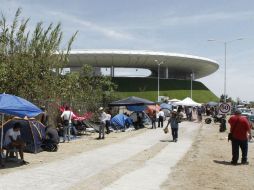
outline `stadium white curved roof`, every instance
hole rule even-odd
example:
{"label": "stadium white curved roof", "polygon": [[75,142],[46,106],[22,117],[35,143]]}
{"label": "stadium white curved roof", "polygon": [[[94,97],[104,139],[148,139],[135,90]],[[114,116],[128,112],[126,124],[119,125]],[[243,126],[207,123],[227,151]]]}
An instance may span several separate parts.
{"label": "stadium white curved roof", "polygon": [[[158,67],[158,62],[163,62],[160,66],[160,70],[166,69],[170,73],[175,73],[177,79],[177,76],[190,75],[191,72],[195,73],[195,77],[196,79],[204,77],[209,75],[215,72],[219,67],[218,63],[216,61],[202,57],[190,55],[174,53],[160,52],[149,51],[139,50],[72,50],[70,53],[68,66],[72,68],[80,68],[84,64],[88,64],[94,67],[109,67],[140,68],[144,68],[149,69],[155,72]],[[154,60],[159,60],[157,62]]]}

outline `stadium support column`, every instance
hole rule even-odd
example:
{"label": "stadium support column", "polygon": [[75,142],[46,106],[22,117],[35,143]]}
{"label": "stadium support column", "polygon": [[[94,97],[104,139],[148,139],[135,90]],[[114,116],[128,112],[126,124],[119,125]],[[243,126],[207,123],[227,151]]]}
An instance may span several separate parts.
{"label": "stadium support column", "polygon": [[111,76],[113,79],[114,75],[114,66],[111,66],[111,71],[110,69],[111,73]]}
{"label": "stadium support column", "polygon": [[165,78],[168,79],[168,67],[166,67],[165,72]]}

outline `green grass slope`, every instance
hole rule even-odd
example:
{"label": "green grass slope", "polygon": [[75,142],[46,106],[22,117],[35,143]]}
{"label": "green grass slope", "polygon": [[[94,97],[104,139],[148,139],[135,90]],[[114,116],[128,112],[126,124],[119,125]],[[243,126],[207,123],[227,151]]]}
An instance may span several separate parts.
{"label": "green grass slope", "polygon": [[[158,100],[157,99],[158,82],[157,78],[136,78],[118,77],[112,79],[114,83],[118,85],[117,94],[122,98],[131,96],[135,96],[148,99],[154,101]],[[191,96],[190,87],[191,85],[190,80],[163,79],[160,79],[160,96],[168,96],[171,100],[172,98],[183,99]],[[202,83],[197,81],[193,81],[193,89],[192,94],[193,100],[203,103],[211,101],[218,101],[218,97],[213,93]]]}

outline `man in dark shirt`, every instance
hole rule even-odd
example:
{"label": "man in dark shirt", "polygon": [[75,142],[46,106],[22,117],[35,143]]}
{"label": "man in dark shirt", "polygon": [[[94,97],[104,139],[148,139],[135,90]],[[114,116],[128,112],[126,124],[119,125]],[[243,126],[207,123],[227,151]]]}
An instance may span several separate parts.
{"label": "man in dark shirt", "polygon": [[231,116],[231,117],[228,122],[229,122],[230,126],[231,126],[230,131],[232,134],[232,159],[231,164],[236,165],[239,158],[239,147],[241,148],[242,154],[242,158],[241,163],[244,164],[248,164],[247,158],[248,148],[248,139],[251,138],[251,128],[249,123],[246,117],[245,116],[241,116],[241,112],[240,110],[236,110],[235,113],[235,115]]}
{"label": "man in dark shirt", "polygon": [[50,127],[46,127],[46,138],[43,144],[42,148],[47,151],[57,151],[59,142],[60,141],[58,133],[56,129],[52,127],[48,126]]}

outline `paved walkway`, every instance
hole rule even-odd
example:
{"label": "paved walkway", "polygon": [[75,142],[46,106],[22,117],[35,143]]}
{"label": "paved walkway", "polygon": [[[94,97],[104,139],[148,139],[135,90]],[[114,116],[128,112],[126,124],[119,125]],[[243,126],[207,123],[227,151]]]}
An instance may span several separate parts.
{"label": "paved walkway", "polygon": [[[146,132],[134,137],[123,141],[117,144],[113,144],[96,149],[92,151],[86,152],[57,161],[42,165],[38,167],[26,169],[0,176],[0,190],[18,189],[35,190],[41,190],[45,189],[50,190],[56,189],[60,190],[75,189],[83,187],[87,189],[101,189],[103,188],[107,190],[120,189],[160,189],[160,185],[166,180],[171,168],[181,159],[190,147],[194,138],[197,133],[199,124],[195,123],[183,122],[181,125],[180,134],[180,138],[177,143],[169,142],[169,134],[165,135],[161,129],[151,130],[147,130]],[[135,159],[139,154],[144,155],[144,153],[153,149],[159,149],[156,151],[152,151],[149,157],[141,161],[141,167],[130,167],[128,173],[120,173],[119,176],[108,176],[108,186],[103,186],[98,185],[90,186],[85,182],[91,180],[97,181],[97,185],[105,177],[112,174],[112,168],[127,163],[129,159]],[[110,172],[105,174],[105,170]],[[99,180],[96,176],[100,176]]]}

